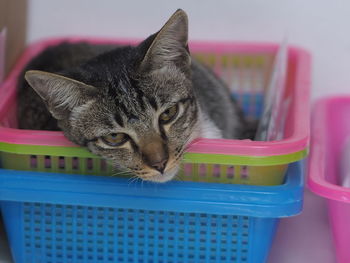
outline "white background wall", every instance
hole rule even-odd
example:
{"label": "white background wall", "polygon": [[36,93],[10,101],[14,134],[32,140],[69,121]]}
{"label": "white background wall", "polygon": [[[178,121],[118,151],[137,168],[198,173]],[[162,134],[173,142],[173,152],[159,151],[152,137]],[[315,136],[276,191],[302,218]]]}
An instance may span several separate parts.
{"label": "white background wall", "polygon": [[180,0],[176,1],[154,0],[141,1],[129,0],[62,0],[58,1],[36,0],[29,0],[28,43],[44,37],[68,35],[106,36],[113,37],[145,37],[157,30],[177,8],[182,8],[188,13],[190,21],[190,39],[226,40],[271,41],[280,42],[284,36],[288,37],[290,43],[297,44],[310,50],[313,55],[313,98],[335,93],[350,93],[350,1],[330,0],[225,0],[218,1],[212,0]]}

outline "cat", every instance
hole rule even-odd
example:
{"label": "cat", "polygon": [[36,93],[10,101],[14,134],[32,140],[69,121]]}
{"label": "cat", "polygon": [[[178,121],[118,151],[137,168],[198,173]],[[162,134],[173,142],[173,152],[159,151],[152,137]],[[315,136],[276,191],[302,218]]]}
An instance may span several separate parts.
{"label": "cat", "polygon": [[161,29],[136,46],[103,46],[84,43],[69,44],[65,43],[49,48],[31,61],[26,69],[25,77],[19,83],[19,128],[26,129],[62,130],[67,138],[78,145],[86,147],[92,152],[110,161],[114,165],[130,172],[142,179],[155,182],[165,182],[174,178],[178,171],[181,160],[188,144],[197,137],[216,138],[242,138],[246,122],[237,103],[233,101],[225,84],[208,68],[191,57],[188,46],[188,18],[185,12],[180,9],[175,12]]}

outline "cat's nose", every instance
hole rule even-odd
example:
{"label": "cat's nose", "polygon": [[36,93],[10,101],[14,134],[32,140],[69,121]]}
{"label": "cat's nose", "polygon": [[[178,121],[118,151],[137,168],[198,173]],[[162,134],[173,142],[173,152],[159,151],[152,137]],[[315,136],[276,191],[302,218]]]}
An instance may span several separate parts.
{"label": "cat's nose", "polygon": [[156,162],[155,162],[151,164],[150,164],[152,168],[156,169],[157,170],[161,173],[163,173],[167,163],[168,159],[169,158],[166,158],[160,161]]}
{"label": "cat's nose", "polygon": [[142,159],[148,166],[162,173],[164,172],[167,163],[169,158],[168,150],[166,145],[163,140],[160,136],[153,135],[153,137],[148,137],[144,138],[143,145],[141,144]]}

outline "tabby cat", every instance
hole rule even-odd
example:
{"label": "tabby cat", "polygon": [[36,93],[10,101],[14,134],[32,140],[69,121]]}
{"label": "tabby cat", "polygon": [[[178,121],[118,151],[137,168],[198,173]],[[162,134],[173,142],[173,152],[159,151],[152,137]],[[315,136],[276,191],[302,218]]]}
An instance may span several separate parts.
{"label": "tabby cat", "polygon": [[76,144],[87,147],[90,151],[110,161],[114,165],[130,172],[145,180],[157,182],[165,182],[172,179],[177,174],[181,160],[188,144],[197,137],[216,138],[241,138],[245,122],[236,103],[232,101],[229,90],[208,68],[191,58],[188,47],[188,19],[184,10],[177,10],[160,30],[136,46],[112,46],[92,45],[85,43],[65,43],[46,49],[28,64],[24,78],[19,83],[19,128],[26,129],[62,130],[67,138]]}

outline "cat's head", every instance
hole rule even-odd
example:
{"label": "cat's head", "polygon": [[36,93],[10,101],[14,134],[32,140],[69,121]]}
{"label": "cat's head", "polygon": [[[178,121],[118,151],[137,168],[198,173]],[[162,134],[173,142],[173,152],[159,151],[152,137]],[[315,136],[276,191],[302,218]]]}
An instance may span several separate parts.
{"label": "cat's head", "polygon": [[194,96],[191,79],[191,58],[189,54],[187,43],[188,39],[188,20],[184,11],[178,10],[168,21],[159,32],[151,36],[136,47],[121,47],[97,57],[79,67],[56,74],[39,71],[28,71],[25,77],[29,83],[45,102],[49,110],[67,137],[74,142],[87,147],[90,151],[111,161],[115,165],[128,170],[145,180],[164,182],[173,178],[177,172],[185,149],[189,142],[198,135],[198,104]]}

